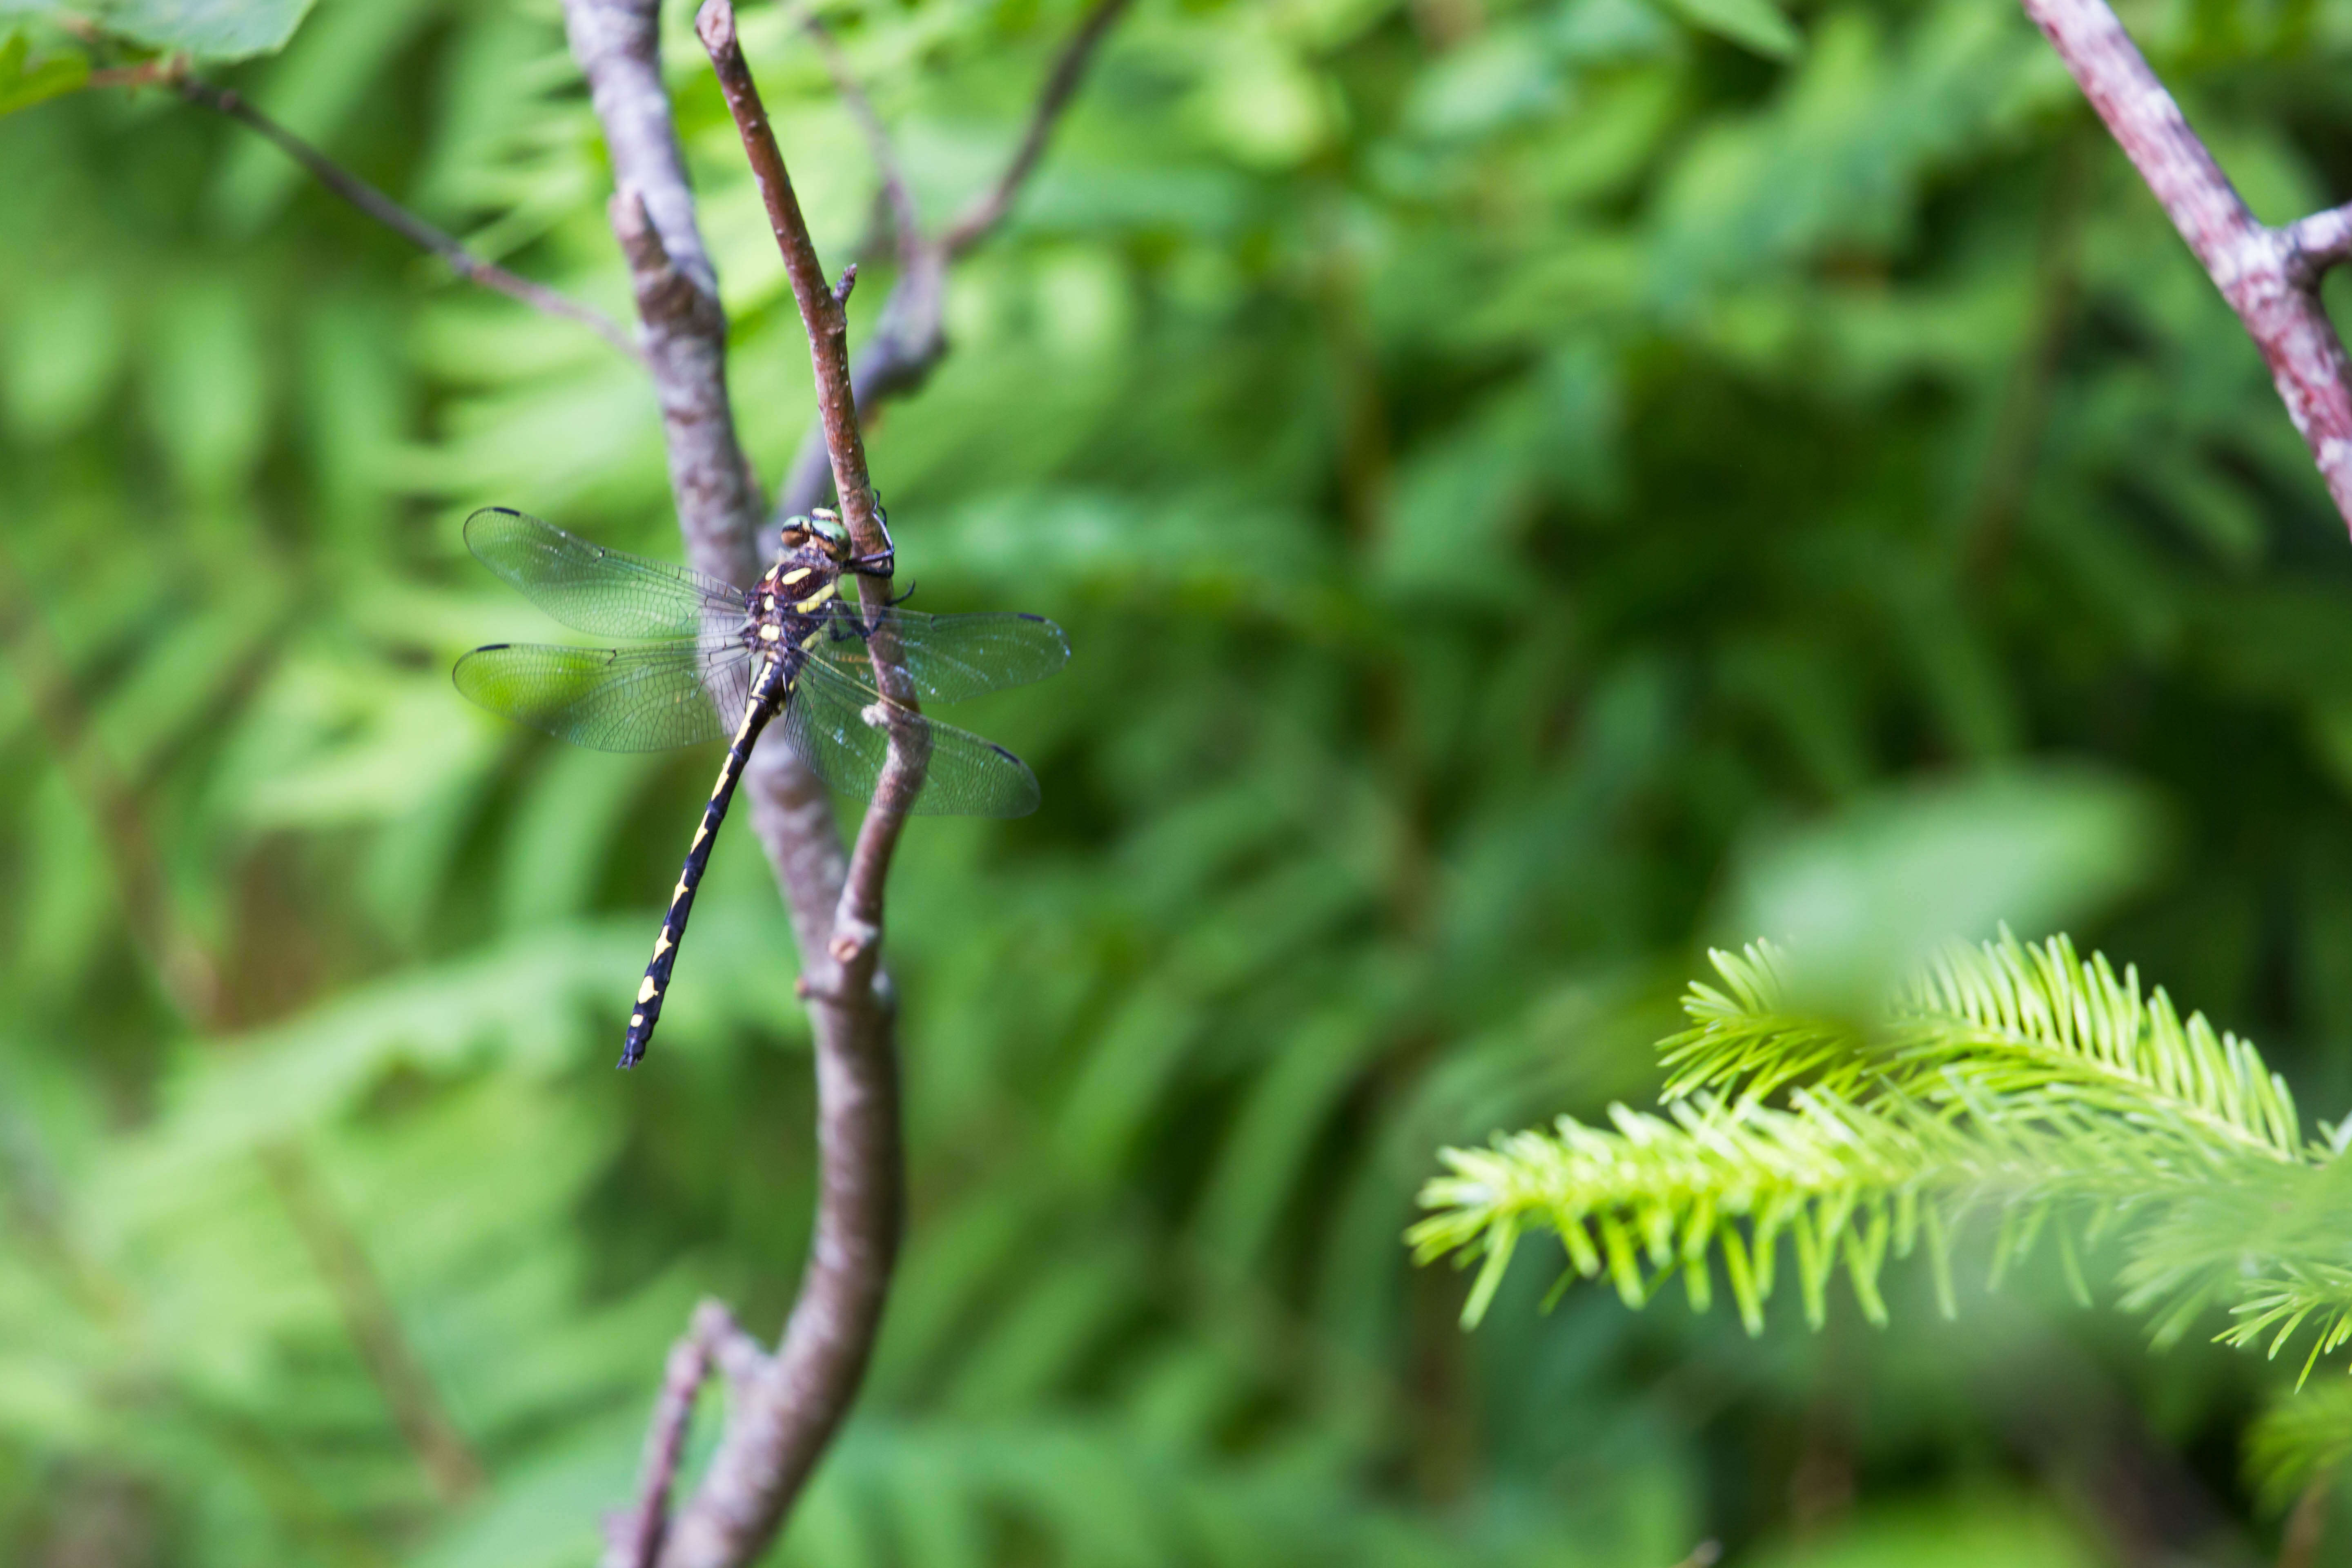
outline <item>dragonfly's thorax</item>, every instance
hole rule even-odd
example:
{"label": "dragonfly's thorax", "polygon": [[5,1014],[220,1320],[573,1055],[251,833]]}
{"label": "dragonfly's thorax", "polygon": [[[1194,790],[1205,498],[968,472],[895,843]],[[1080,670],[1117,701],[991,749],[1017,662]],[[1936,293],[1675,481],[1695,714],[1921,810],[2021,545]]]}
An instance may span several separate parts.
{"label": "dragonfly's thorax", "polygon": [[800,549],[787,551],[747,595],[748,618],[742,637],[748,646],[782,653],[800,653],[825,636],[839,616],[839,585],[843,568],[814,540]]}

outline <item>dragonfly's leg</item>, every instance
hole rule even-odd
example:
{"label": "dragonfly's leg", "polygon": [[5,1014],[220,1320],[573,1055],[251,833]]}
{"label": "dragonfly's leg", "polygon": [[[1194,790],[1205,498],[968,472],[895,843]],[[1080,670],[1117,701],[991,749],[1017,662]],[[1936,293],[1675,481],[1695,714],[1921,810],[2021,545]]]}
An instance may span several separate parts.
{"label": "dragonfly's leg", "polygon": [[836,598],[832,604],[827,627],[828,639],[835,642],[855,639],[865,640],[870,637],[872,630],[858,611],[846,602]]}
{"label": "dragonfly's leg", "polygon": [[873,492],[875,520],[883,536],[884,545],[883,550],[866,555],[854,557],[846,563],[847,569],[858,574],[875,577],[887,577],[893,574],[895,563],[895,542],[889,529],[886,511],[882,505],[877,492]]}

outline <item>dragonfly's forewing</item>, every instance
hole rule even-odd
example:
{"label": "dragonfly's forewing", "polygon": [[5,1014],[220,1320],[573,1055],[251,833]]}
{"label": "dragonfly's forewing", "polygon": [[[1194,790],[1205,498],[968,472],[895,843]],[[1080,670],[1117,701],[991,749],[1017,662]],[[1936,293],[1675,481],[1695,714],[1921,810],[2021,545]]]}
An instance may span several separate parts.
{"label": "dragonfly's forewing", "polygon": [[729,584],[678,565],[600,546],[536,518],[500,507],[475,511],[464,527],[467,546],[482,563],[558,621],[593,635],[628,638],[701,637],[709,621],[730,629],[740,626],[746,615],[743,593]]}

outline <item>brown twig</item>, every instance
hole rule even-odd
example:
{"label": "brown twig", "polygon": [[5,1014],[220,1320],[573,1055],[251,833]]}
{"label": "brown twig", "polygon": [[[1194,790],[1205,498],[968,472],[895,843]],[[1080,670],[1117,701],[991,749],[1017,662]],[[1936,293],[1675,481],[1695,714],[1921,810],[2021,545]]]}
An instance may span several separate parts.
{"label": "brown twig", "polygon": [[[817,404],[844,521],[860,554],[878,554],[884,548],[856,411],[849,364],[846,314],[816,253],[787,169],[738,38],[731,5],[713,0],[698,13],[697,26],[740,137],[771,223],[810,345]],[[887,578],[877,582],[887,595]]]}
{"label": "brown twig", "polygon": [[[899,270],[872,336],[853,361],[852,385],[860,418],[870,421],[886,401],[918,391],[948,347],[943,326],[946,270],[950,262],[982,242],[1002,223],[1039,160],[1102,40],[1132,0],[1099,0],[1059,50],[1012,158],[995,183],[940,236],[927,236],[917,227],[911,200],[902,207],[892,191],[897,167],[896,151],[835,47],[826,57],[827,68],[866,131],[894,215]],[[824,500],[830,460],[821,422],[805,435],[778,497],[777,517],[803,513]]]}
{"label": "brown twig", "polygon": [[458,240],[411,212],[235,93],[188,74],[184,61],[176,58],[92,71],[91,85],[126,87],[163,86],[184,100],[252,129],[297,162],[319,182],[363,214],[445,260],[461,279],[501,293],[542,312],[584,325],[632,359],[642,357],[636,344],[615,321],[594,308],[474,256]]}
{"label": "brown twig", "polygon": [[2324,270],[2352,254],[2352,219],[2339,208],[2275,230],[2255,219],[2104,0],[2021,0],[2026,14],[2039,26],[2259,348],[2294,426],[2303,436],[2342,516],[2352,525],[2352,363],[2318,300],[2318,283]]}
{"label": "brown twig", "polygon": [[1016,152],[994,186],[977,200],[948,227],[941,241],[950,257],[959,256],[983,239],[1010,211],[1014,199],[1036,164],[1084,75],[1097,47],[1132,0],[1100,0],[1066,44],[1039,96]]}
{"label": "brown twig", "polygon": [[722,1303],[706,1299],[697,1309],[688,1328],[671,1351],[646,1442],[636,1506],[609,1517],[604,1568],[645,1568],[657,1562],[667,1524],[668,1500],[682,1456],[697,1397],[715,1363],[733,1384],[765,1358]]}

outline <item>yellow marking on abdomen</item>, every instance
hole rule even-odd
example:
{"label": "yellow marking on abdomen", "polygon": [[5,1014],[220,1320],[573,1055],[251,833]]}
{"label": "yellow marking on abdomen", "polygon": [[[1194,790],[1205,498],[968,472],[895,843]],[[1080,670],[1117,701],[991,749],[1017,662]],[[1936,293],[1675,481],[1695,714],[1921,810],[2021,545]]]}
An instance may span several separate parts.
{"label": "yellow marking on abdomen", "polygon": [[649,975],[643,980],[637,1000],[640,1004],[651,1001],[657,991],[654,979]]}

